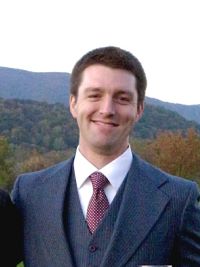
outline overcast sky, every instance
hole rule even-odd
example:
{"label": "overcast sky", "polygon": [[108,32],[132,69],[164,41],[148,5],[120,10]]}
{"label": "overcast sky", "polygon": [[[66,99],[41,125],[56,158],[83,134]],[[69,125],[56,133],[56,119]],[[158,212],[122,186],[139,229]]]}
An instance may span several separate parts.
{"label": "overcast sky", "polygon": [[130,51],[141,61],[146,72],[148,82],[147,95],[164,101],[187,104],[200,104],[200,4],[200,0],[98,0],[0,0],[0,66],[42,72],[54,71],[59,72],[70,72],[76,61],[85,53],[93,48],[110,45],[115,45]]}

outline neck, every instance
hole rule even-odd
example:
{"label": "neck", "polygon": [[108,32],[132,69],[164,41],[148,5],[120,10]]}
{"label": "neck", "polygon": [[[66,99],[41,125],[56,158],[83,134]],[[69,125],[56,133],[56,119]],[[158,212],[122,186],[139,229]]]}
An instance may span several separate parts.
{"label": "neck", "polygon": [[127,148],[127,147],[119,151],[113,151],[111,154],[111,151],[110,151],[106,153],[105,151],[95,150],[83,149],[83,147],[79,146],[79,150],[84,157],[94,165],[97,169],[101,169],[102,168],[109,163],[114,160],[122,154],[124,153]]}

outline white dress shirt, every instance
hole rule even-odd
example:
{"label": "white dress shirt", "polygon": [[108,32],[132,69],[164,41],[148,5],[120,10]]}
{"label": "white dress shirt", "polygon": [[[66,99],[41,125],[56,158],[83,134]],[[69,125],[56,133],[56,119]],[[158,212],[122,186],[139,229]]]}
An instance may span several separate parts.
{"label": "white dress shirt", "polygon": [[127,174],[130,168],[132,160],[132,154],[130,145],[125,152],[117,158],[102,168],[98,169],[92,164],[80,153],[79,148],[77,148],[74,161],[74,168],[77,187],[80,201],[84,216],[86,217],[87,210],[89,202],[93,192],[92,184],[89,177],[93,172],[98,171],[102,173],[106,176],[109,181],[109,183],[104,190],[110,204],[115,196],[119,188]]}

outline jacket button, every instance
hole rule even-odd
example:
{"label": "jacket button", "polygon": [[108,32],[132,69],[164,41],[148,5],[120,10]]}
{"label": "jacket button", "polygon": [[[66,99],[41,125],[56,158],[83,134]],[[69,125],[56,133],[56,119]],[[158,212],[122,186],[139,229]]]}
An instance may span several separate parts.
{"label": "jacket button", "polygon": [[97,246],[93,245],[90,245],[89,247],[89,251],[92,252],[94,252],[98,249]]}

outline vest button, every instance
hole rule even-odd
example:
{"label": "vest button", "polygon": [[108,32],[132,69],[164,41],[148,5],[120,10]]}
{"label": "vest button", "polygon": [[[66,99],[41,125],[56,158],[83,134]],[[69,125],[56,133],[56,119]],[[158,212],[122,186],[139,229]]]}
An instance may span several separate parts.
{"label": "vest button", "polygon": [[89,249],[90,252],[94,252],[98,249],[96,245],[91,245],[90,244]]}

